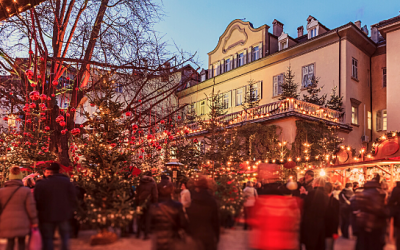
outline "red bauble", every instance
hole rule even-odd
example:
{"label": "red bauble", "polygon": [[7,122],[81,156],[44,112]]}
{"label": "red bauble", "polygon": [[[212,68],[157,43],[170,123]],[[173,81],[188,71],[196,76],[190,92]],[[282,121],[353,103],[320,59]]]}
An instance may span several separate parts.
{"label": "red bauble", "polygon": [[47,100],[47,96],[45,94],[41,94],[43,95],[40,95],[40,99],[43,101]]}
{"label": "red bauble", "polygon": [[40,57],[40,61],[43,61],[46,60],[42,57]]}
{"label": "red bauble", "polygon": [[66,77],[66,80],[69,81],[70,79],[70,77]]}
{"label": "red bauble", "polygon": [[65,135],[68,130],[66,129],[65,129],[61,131],[61,134]]}
{"label": "red bauble", "polygon": [[71,108],[70,111],[72,112],[76,112],[76,109],[75,108]]}
{"label": "red bauble", "polygon": [[143,102],[141,101],[143,100],[138,100],[139,103]]}
{"label": "red bauble", "polygon": [[110,144],[111,147],[115,147],[116,145],[116,143],[114,143]]}
{"label": "red bauble", "polygon": [[13,95],[13,92],[9,92],[10,95]]}
{"label": "red bauble", "polygon": [[133,141],[136,139],[135,136],[132,136],[131,139]]}
{"label": "red bauble", "polygon": [[43,121],[45,121],[47,119],[44,115],[44,117],[39,118]]}
{"label": "red bauble", "polygon": [[21,118],[17,118],[16,121],[20,122],[21,120]]}
{"label": "red bauble", "polygon": [[173,140],[175,138],[172,136],[167,137],[170,139],[168,140]]}
{"label": "red bauble", "polygon": [[52,83],[53,86],[57,86],[59,84],[57,80],[53,80]]}
{"label": "red bauble", "polygon": [[133,126],[132,124],[132,129],[135,130],[136,130],[138,129],[138,125],[134,124]]}
{"label": "red bauble", "polygon": [[29,98],[34,101],[38,100],[40,97],[40,93],[37,91],[33,91],[29,93]]}
{"label": "red bauble", "polygon": [[90,103],[90,106],[93,107],[96,105],[94,103]]}
{"label": "red bauble", "polygon": [[48,131],[50,130],[50,127],[49,126],[45,126],[45,130]]}
{"label": "red bauble", "polygon": [[160,121],[161,124],[165,124],[165,121],[163,120]]}
{"label": "red bauble", "polygon": [[29,54],[33,54],[33,51],[31,50],[29,50]]}
{"label": "red bauble", "polygon": [[71,134],[75,136],[75,135],[79,135],[80,133],[80,129],[79,128],[75,128],[71,130]]}
{"label": "red bauble", "polygon": [[34,103],[30,103],[29,106],[29,108],[33,109],[36,108],[36,104]]}
{"label": "red bauble", "polygon": [[163,148],[160,146],[158,146],[157,149],[159,151]]}
{"label": "red bauble", "polygon": [[27,123],[32,123],[32,120],[31,119],[27,119],[26,122]]}
{"label": "red bauble", "polygon": [[66,116],[69,117],[70,117],[70,113],[66,113]]}
{"label": "red bauble", "polygon": [[124,114],[128,117],[130,117],[132,114],[132,112],[129,111]]}
{"label": "red bauble", "polygon": [[153,137],[150,133],[147,137],[148,140],[151,140]]}
{"label": "red bauble", "polygon": [[8,121],[8,117],[6,116],[4,117],[3,118],[4,121]]}
{"label": "red bauble", "polygon": [[196,139],[193,140],[194,143],[198,143],[198,140]]}
{"label": "red bauble", "polygon": [[51,94],[51,97],[55,97],[55,94]]}
{"label": "red bauble", "polygon": [[31,70],[26,70],[25,73],[27,76],[33,76],[33,71]]}
{"label": "red bauble", "polygon": [[181,116],[178,115],[178,119],[181,119]]}
{"label": "red bauble", "polygon": [[85,126],[81,124],[80,127],[81,128],[83,128]]}
{"label": "red bauble", "polygon": [[48,97],[47,100],[50,101],[51,101],[51,97]]}
{"label": "red bauble", "polygon": [[64,121],[64,116],[60,115],[54,120],[58,123],[62,121]]}
{"label": "red bauble", "polygon": [[66,126],[66,122],[65,121],[61,121],[60,120],[59,125],[63,127]]}
{"label": "red bauble", "polygon": [[33,82],[31,84],[32,89],[33,87],[34,89],[37,85],[37,83]]}
{"label": "red bauble", "polygon": [[184,132],[185,134],[189,134],[190,130],[189,132],[189,129],[185,129]]}
{"label": "red bauble", "polygon": [[37,75],[37,78],[40,79],[41,79],[41,75]]}
{"label": "red bauble", "polygon": [[143,156],[141,155],[140,154],[139,159],[143,159]]}

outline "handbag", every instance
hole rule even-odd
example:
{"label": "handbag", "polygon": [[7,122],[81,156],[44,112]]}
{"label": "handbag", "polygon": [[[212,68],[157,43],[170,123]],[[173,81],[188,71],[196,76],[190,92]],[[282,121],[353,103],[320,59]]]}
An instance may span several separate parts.
{"label": "handbag", "polygon": [[167,211],[165,210],[164,205],[160,204],[159,206],[162,211],[172,223],[173,224],[178,228],[178,232],[179,238],[175,239],[174,239],[172,244],[171,249],[176,250],[189,250],[187,249],[194,250],[199,250],[199,246],[196,241],[183,230],[184,229],[179,228],[175,221],[171,217]]}
{"label": "handbag", "polygon": [[41,250],[42,248],[42,240],[40,232],[38,229],[39,228],[32,228],[31,231],[31,236],[30,234],[28,249],[31,250]]}

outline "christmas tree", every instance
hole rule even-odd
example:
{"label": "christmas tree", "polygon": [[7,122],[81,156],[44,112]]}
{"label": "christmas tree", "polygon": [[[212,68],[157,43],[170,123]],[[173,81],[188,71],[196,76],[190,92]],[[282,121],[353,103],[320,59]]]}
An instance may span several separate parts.
{"label": "christmas tree", "polygon": [[343,96],[340,96],[336,94],[337,89],[336,85],[332,90],[332,92],[330,96],[330,99],[327,101],[326,106],[328,108],[342,112],[343,110]]}
{"label": "christmas tree", "polygon": [[292,98],[297,99],[299,98],[299,94],[297,92],[298,84],[294,82],[294,78],[295,76],[291,69],[291,66],[289,66],[287,71],[284,75],[284,81],[282,85],[281,86],[282,92],[280,97],[279,100],[285,100],[288,98]]}
{"label": "christmas tree", "polygon": [[312,84],[306,90],[308,94],[307,95],[303,94],[303,101],[304,101],[318,105],[322,106],[325,105],[327,95],[325,94],[321,96],[319,96],[319,95],[322,90],[323,86],[322,87],[318,87],[318,84],[319,80],[314,78],[312,81]]}
{"label": "christmas tree", "polygon": [[254,80],[250,80],[249,82],[248,80],[248,87],[244,97],[244,100],[242,104],[242,108],[246,113],[248,109],[251,109],[258,106],[260,101],[260,96],[257,89],[256,84],[257,84]]}

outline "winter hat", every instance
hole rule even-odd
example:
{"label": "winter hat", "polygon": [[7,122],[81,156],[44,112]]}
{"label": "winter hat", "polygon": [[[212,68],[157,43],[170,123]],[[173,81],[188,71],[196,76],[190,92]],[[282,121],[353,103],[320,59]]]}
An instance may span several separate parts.
{"label": "winter hat", "polygon": [[59,172],[60,168],[60,166],[57,162],[53,162],[51,163],[50,163],[48,167],[47,166],[46,170],[50,170],[55,172]]}
{"label": "winter hat", "polygon": [[9,180],[22,180],[23,178],[22,172],[21,171],[19,167],[18,166],[14,166],[10,169]]}

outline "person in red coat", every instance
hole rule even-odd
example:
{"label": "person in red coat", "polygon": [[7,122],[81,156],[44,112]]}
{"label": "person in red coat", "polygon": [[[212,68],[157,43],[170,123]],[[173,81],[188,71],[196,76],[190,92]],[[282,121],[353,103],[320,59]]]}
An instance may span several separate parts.
{"label": "person in red coat", "polygon": [[289,190],[297,188],[297,184],[293,182],[286,185],[286,187],[280,187],[275,183],[267,184],[265,193],[259,196],[253,209],[253,219],[251,222],[253,229],[250,234],[250,246],[253,249],[268,250],[298,250],[300,245],[299,240],[299,233],[301,218],[301,209],[302,199],[289,194],[292,192],[283,192],[287,189]]}

